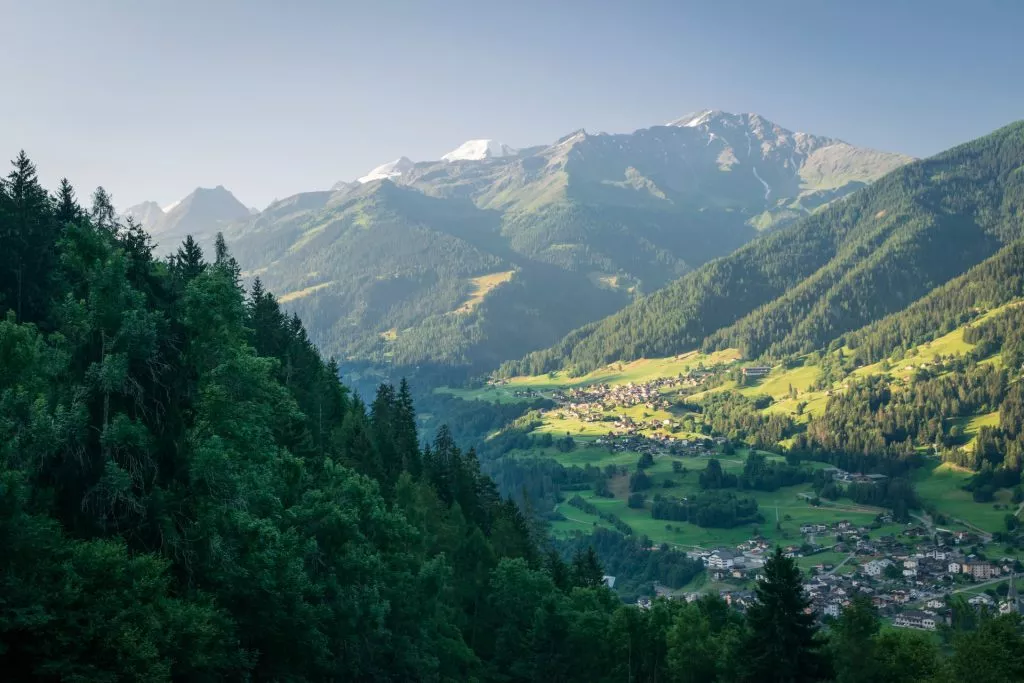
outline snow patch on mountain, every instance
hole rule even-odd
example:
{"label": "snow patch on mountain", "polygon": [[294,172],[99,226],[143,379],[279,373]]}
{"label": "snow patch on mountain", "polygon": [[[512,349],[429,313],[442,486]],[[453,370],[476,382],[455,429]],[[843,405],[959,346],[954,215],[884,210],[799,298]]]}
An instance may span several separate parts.
{"label": "snow patch on mountain", "polygon": [[515,149],[491,139],[475,139],[467,141],[454,150],[442,156],[442,160],[450,162],[462,160],[478,160],[511,156],[517,153]]}
{"label": "snow patch on mountain", "polygon": [[767,200],[771,192],[771,188],[769,184],[761,178],[757,171],[756,166],[752,166],[753,174],[763,186],[765,190],[764,199]]}
{"label": "snow patch on mountain", "polygon": [[670,122],[665,125],[676,127],[685,127],[694,128],[706,123],[714,116],[721,113],[715,110],[706,109],[688,114],[680,118]]}
{"label": "snow patch on mountain", "polygon": [[414,167],[414,163],[408,158],[403,156],[398,159],[375,168],[365,175],[356,180],[360,183],[365,183],[377,180],[398,177],[410,171]]}

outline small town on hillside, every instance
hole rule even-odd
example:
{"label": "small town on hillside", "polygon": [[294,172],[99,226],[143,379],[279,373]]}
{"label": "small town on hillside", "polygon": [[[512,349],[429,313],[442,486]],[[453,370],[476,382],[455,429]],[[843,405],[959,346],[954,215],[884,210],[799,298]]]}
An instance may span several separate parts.
{"label": "small town on hillside", "polygon": [[[838,562],[824,562],[810,566],[804,586],[813,611],[821,618],[837,618],[857,594],[868,596],[881,615],[896,627],[929,630],[951,622],[952,612],[947,597],[963,592],[969,606],[978,610],[1023,613],[1024,603],[1016,588],[1017,575],[1024,569],[1016,558],[988,559],[982,552],[986,538],[972,532],[935,529],[932,534],[922,525],[908,525],[898,538],[891,534],[870,540],[870,528],[840,521],[832,524],[805,524],[800,528],[805,543],[784,547],[784,554],[790,558],[812,557],[819,552],[845,553],[846,557]],[[718,594],[733,607],[744,611],[754,600],[753,582],[761,580],[766,556],[771,553],[774,544],[758,536],[733,547],[690,551],[689,556],[704,562],[708,580],[720,585]],[[702,593],[695,591],[674,594],[667,590],[658,590],[659,596],[671,599],[696,600]],[[640,608],[650,608],[651,598],[641,598],[636,602]],[[821,543],[826,537],[832,541],[828,546]]]}
{"label": "small town on hillside", "polygon": [[[897,534],[877,536],[875,529],[843,521],[804,524],[799,528],[803,543],[784,546],[786,557],[801,558],[806,578],[804,587],[813,611],[822,619],[836,618],[857,594],[868,596],[881,615],[897,628],[935,630],[952,619],[949,597],[961,593],[970,608],[1002,612],[1023,612],[1024,602],[1017,594],[1016,574],[1024,568],[1015,557],[990,558],[984,553],[993,538],[979,530],[952,531],[911,523]],[[557,405],[547,411],[560,420],[608,424],[608,432],[590,442],[615,453],[676,457],[716,455],[727,440],[721,436],[680,434],[681,420],[623,414],[619,410],[640,406],[652,412],[669,410],[677,394],[680,398],[706,387],[709,380],[722,376],[723,367],[694,369],[674,376],[620,384],[600,383],[542,393],[532,389],[515,392],[525,398],[550,397]],[[753,586],[761,576],[765,556],[774,548],[774,542],[759,535],[734,546],[690,550],[687,554],[704,562],[707,581],[729,605],[744,611],[754,598]],[[840,484],[879,484],[887,478],[885,474],[848,472],[835,466],[820,469]],[[771,373],[771,367],[749,366],[738,369],[744,381],[758,381]],[[664,598],[695,600],[702,591],[675,592],[656,585],[656,593]],[[644,596],[636,601],[641,608],[649,607],[652,599]],[[892,524],[892,517],[880,514],[878,524]],[[813,564],[815,554],[829,559]]]}

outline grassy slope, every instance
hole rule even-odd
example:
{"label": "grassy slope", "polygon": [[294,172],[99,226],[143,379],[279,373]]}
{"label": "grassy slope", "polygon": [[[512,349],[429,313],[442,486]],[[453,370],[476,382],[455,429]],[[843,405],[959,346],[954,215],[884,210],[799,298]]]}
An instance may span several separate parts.
{"label": "grassy slope", "polygon": [[582,376],[572,377],[564,370],[546,375],[513,377],[500,385],[490,385],[476,389],[462,389],[447,387],[439,387],[434,391],[448,393],[467,400],[480,400],[505,402],[530,399],[515,396],[515,392],[529,390],[545,393],[601,383],[615,384],[642,383],[658,378],[684,373],[701,365],[709,366],[737,361],[740,354],[732,348],[705,355],[695,351],[667,358],[642,359],[626,363],[614,363]]}
{"label": "grassy slope", "polygon": [[[470,390],[438,388],[467,399],[498,401],[528,400],[514,396],[514,392],[532,389],[543,394],[596,383],[642,383],[659,377],[674,376],[699,366],[735,362],[739,356],[735,350],[724,350],[709,355],[696,352],[672,357],[611,364],[581,377],[571,377],[563,372],[531,377],[515,377],[502,385]],[[915,481],[919,496],[951,519],[946,527],[961,528],[952,517],[989,531],[1002,530],[1011,494],[1001,490],[993,503],[975,503],[968,492],[961,490],[971,473],[936,461],[916,474]],[[767,536],[779,542],[800,542],[798,527],[803,522],[825,522],[845,519],[862,524],[871,521],[876,511],[847,502],[819,508],[811,507],[800,494],[810,491],[809,484],[769,493],[749,492],[757,498],[766,521],[757,527]],[[704,547],[737,543],[750,537],[752,525],[729,529],[702,529],[693,525],[651,519],[648,508],[637,510],[628,508],[625,478],[612,487],[619,494],[613,499],[596,498],[589,490],[580,494],[601,508],[619,516],[641,534],[646,534],[657,543]],[[550,433],[557,437],[571,434],[580,445],[573,453],[563,454],[552,448],[512,454],[518,457],[553,457],[567,466],[592,464],[601,468],[608,464],[631,466],[638,460],[635,453],[611,453],[593,443],[595,439],[608,433],[609,423],[588,423],[561,415],[557,409],[546,412],[536,433]],[[807,403],[801,421],[826,409],[829,390],[811,390],[821,373],[821,366],[806,362],[794,368],[775,367],[768,376],[737,389],[746,396],[769,394],[775,401],[766,410],[795,414],[797,403]],[[858,379],[880,374],[910,382],[914,369],[939,357],[969,352],[974,346],[964,341],[964,328],[960,328],[915,348],[885,367],[880,363],[857,369],[851,376]],[[670,457],[662,457],[649,471],[657,484],[647,495],[653,496],[667,477],[677,481],[677,486],[664,491],[675,496],[697,492],[697,472],[705,467],[707,458],[682,458],[682,463],[690,472],[684,477],[672,474]],[[558,509],[569,519],[552,524],[557,535],[609,524],[564,504]],[[628,415],[635,419],[680,419],[680,414],[637,406],[607,410],[605,415]],[[971,440],[981,426],[998,424],[998,412],[973,416],[963,421],[965,436]],[[991,309],[970,324],[975,325],[1022,301]],[[742,470],[742,456],[722,459],[726,470]],[[732,381],[711,391],[738,388]],[[781,530],[774,529],[776,508],[781,522]],[[789,397],[791,385],[798,393],[796,400]],[[835,384],[830,391],[842,391],[842,383]],[[693,395],[690,400],[699,401],[706,393]],[[685,439],[689,434],[678,432],[676,436]]]}

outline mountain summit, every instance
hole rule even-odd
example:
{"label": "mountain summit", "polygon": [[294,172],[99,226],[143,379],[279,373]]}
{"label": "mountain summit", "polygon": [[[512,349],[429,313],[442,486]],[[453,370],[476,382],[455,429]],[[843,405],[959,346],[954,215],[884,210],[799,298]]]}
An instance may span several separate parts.
{"label": "mountain summit", "polygon": [[147,201],[132,206],[125,210],[124,217],[133,219],[137,222],[145,229],[151,232],[159,223],[164,217],[164,211],[155,201]]}
{"label": "mountain summit", "polygon": [[209,242],[215,233],[222,230],[227,224],[249,218],[251,211],[221,184],[213,188],[198,188],[182,199],[169,206],[149,230],[159,244],[158,251],[166,253],[174,250],[185,237],[190,234],[201,242]]}
{"label": "mountain summit", "polygon": [[357,179],[357,183],[366,183],[375,180],[393,178],[403,175],[413,169],[414,163],[407,157],[403,156],[398,159],[379,166],[373,169],[365,175]]}
{"label": "mountain summit", "polygon": [[510,156],[516,154],[517,150],[491,139],[475,139],[467,141],[454,150],[440,157],[445,161],[478,160]]}

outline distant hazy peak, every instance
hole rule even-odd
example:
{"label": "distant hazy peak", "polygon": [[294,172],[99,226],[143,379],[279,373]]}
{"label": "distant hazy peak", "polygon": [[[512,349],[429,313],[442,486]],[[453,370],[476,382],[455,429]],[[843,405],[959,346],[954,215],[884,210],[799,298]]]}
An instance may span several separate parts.
{"label": "distant hazy peak", "polygon": [[360,183],[365,183],[376,180],[398,177],[412,170],[414,166],[414,162],[407,157],[403,156],[398,159],[379,166],[373,169],[365,175],[356,180]]}
{"label": "distant hazy peak", "polygon": [[451,162],[461,160],[478,160],[510,156],[518,153],[515,149],[491,139],[475,139],[467,141],[454,150],[442,156],[442,160]]}
{"label": "distant hazy peak", "polygon": [[156,202],[152,201],[145,201],[127,208],[124,212],[124,217],[130,217],[150,231],[164,216],[164,212]]}

